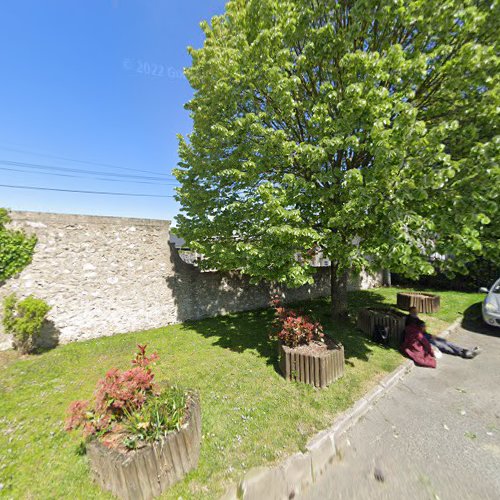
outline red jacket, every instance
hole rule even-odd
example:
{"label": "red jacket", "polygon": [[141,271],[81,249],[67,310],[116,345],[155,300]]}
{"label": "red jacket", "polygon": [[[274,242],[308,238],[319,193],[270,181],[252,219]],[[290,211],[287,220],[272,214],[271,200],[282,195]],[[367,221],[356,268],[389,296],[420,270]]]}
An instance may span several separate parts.
{"label": "red jacket", "polygon": [[421,328],[416,325],[412,324],[405,327],[405,338],[400,350],[406,355],[413,360],[415,364],[419,366],[435,368],[436,366],[436,360],[433,353],[432,348],[429,342],[425,337]]}

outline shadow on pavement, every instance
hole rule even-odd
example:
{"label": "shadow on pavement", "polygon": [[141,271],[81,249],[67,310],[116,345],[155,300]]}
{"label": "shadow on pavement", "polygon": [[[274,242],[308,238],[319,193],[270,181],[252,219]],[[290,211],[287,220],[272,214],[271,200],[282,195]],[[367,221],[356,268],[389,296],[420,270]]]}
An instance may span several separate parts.
{"label": "shadow on pavement", "polygon": [[480,334],[489,336],[500,337],[500,327],[495,327],[488,325],[483,321],[482,316],[481,308],[482,302],[477,303],[472,305],[465,310],[463,318],[461,323],[461,327],[469,331]]}

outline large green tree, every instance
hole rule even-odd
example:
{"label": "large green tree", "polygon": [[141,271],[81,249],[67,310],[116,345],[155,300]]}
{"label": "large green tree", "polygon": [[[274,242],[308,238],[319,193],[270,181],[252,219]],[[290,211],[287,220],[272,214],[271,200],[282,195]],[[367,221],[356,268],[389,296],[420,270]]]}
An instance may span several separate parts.
{"label": "large green tree", "polygon": [[432,255],[448,256],[443,265],[450,270],[465,270],[466,263],[482,252],[482,234],[498,215],[499,171],[498,110],[500,106],[498,40],[500,14],[498,3],[476,0],[354,0],[230,0],[223,15],[201,24],[206,37],[202,49],[189,49],[193,65],[185,71],[195,95],[186,106],[193,118],[193,132],[186,138],[180,137],[180,162],[175,174],[181,183],[176,195],[182,206],[177,232],[207,259],[200,264],[221,269],[239,269],[256,280],[265,279],[297,286],[311,281],[314,270],[308,263],[312,255],[320,250],[331,262],[333,316],[345,315],[347,274],[363,269],[389,268],[411,277],[433,273]]}

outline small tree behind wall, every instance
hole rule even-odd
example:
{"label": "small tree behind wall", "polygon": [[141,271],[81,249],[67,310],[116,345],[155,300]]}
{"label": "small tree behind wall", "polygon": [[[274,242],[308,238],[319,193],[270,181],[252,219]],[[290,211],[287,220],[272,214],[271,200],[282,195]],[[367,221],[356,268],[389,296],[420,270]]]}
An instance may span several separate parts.
{"label": "small tree behind wall", "polygon": [[320,0],[230,0],[223,15],[202,24],[206,39],[201,50],[190,49],[193,66],[185,71],[195,94],[187,106],[193,120],[193,133],[180,139],[177,198],[181,205],[177,231],[193,249],[206,257],[200,265],[223,270],[239,269],[256,281],[265,279],[297,286],[312,281],[314,270],[308,263],[319,249],[331,260],[332,314],[337,317],[347,314],[347,281],[349,273],[367,269],[388,268],[411,277],[433,273],[430,255],[446,255],[449,270],[465,271],[467,262],[483,251],[483,232],[498,215],[498,195],[500,191],[498,113],[500,101],[498,43],[499,3],[474,0],[364,0],[358,1]]}
{"label": "small tree behind wall", "polygon": [[10,222],[10,218],[6,209],[0,208],[0,283],[20,272],[31,262],[34,249],[37,240],[35,236],[27,236],[23,231],[8,229],[4,226]]}

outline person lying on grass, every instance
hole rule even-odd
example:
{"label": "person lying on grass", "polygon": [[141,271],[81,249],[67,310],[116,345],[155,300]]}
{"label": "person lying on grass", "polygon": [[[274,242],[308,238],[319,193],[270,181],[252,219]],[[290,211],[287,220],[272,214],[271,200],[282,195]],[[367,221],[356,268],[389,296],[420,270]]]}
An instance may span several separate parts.
{"label": "person lying on grass", "polygon": [[425,323],[418,318],[417,307],[410,307],[405,323],[407,327],[412,321],[418,321],[423,323],[423,333],[425,337],[436,350],[435,353],[437,358],[441,357],[439,353],[443,353],[462,357],[466,359],[471,359],[478,355],[481,351],[477,346],[472,349],[465,348],[441,338],[432,335],[427,332]]}

